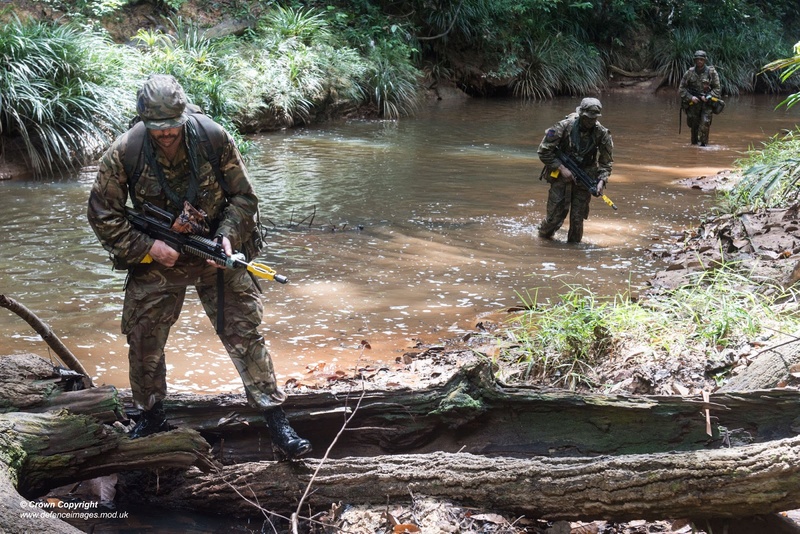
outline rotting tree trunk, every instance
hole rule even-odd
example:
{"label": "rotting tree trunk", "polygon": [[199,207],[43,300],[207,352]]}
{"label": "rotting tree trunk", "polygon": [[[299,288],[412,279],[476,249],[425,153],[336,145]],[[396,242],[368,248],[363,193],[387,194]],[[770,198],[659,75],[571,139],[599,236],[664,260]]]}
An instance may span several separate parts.
{"label": "rotting tree trunk", "polygon": [[118,414],[122,409],[117,390],[110,386],[73,390],[82,385],[71,375],[64,375],[49,362],[35,355],[0,356],[0,413],[15,411],[24,411],[38,413],[66,409],[75,414],[91,415],[103,422],[110,423],[118,419]]}
{"label": "rotting tree trunk", "polygon": [[[771,443],[719,450],[593,458],[527,459],[491,458],[461,453],[433,453],[425,455],[400,455],[330,460],[320,466],[307,501],[314,512],[329,507],[331,502],[374,505],[409,502],[413,495],[447,499],[465,505],[512,512],[535,518],[625,521],[671,517],[714,518],[757,515],[800,507],[800,437]],[[205,475],[194,469],[186,473],[182,484],[156,496],[150,487],[149,501],[160,506],[199,510],[216,509],[232,515],[255,516],[259,512],[240,497],[244,495],[271,511],[287,511],[296,506],[319,462],[307,461],[300,463],[251,463],[232,466]]]}
{"label": "rotting tree trunk", "polygon": [[[22,505],[56,487],[95,477],[132,470],[169,467],[185,469],[194,465],[206,471],[216,466],[206,453],[210,447],[197,432],[189,429],[182,429],[133,440],[88,416],[61,414],[32,414],[17,412],[0,415],[0,524],[0,532],[77,532],[68,525],[52,517],[43,517],[40,509],[26,507]],[[26,512],[34,512],[33,516],[26,516]]]}
{"label": "rotting tree trunk", "polygon": [[[728,517],[766,513],[798,507],[798,438],[720,450],[730,435],[719,432],[722,425],[751,441],[764,442],[796,434],[800,393],[789,389],[712,396],[709,401],[676,397],[631,397],[575,394],[528,388],[514,388],[495,383],[489,365],[479,361],[459,367],[458,371],[428,388],[316,393],[290,397],[286,407],[294,426],[315,445],[315,455],[323,454],[341,427],[346,413],[355,413],[314,483],[313,506],[328,506],[332,502],[371,503],[406,500],[414,493],[553,519],[639,519],[671,517]],[[159,476],[160,491],[154,504],[202,509],[234,506],[222,480],[237,481],[233,486],[250,492],[249,484],[267,507],[285,511],[295,507],[316,460],[293,464],[242,463],[269,457],[269,440],[258,413],[246,405],[242,396],[172,396],[165,402],[170,422],[185,429],[131,441],[88,417],[70,415],[9,413],[0,416],[0,450],[24,451],[8,457],[25,459],[9,466],[21,492],[27,497],[70,482],[131,469],[188,465],[196,461],[209,466],[195,451],[205,451],[208,446],[190,427],[216,441],[216,452],[224,462],[241,462],[207,477],[192,470],[182,476]],[[711,411],[715,437],[706,436],[705,408]],[[151,488],[136,497],[146,502]],[[131,486],[124,492],[134,499]],[[13,503],[14,495],[3,497]]]}
{"label": "rotting tree trunk", "polygon": [[3,459],[14,472],[19,493],[29,498],[41,496],[52,488],[79,481],[128,470],[156,467],[187,467],[195,465],[207,470],[214,464],[207,455],[209,445],[195,430],[179,429],[132,441],[124,434],[87,416],[63,414],[32,414],[19,412],[0,415],[0,449],[10,452]]}
{"label": "rotting tree trunk", "polygon": [[[711,395],[708,404],[700,397],[579,395],[565,391],[503,386],[494,381],[489,364],[477,362],[463,366],[448,379],[424,389],[399,388],[365,391],[348,430],[339,438],[333,457],[460,451],[483,455],[517,457],[550,456],[588,456],[602,454],[633,454],[710,448],[780,439],[796,435],[800,414],[800,391],[785,389]],[[241,462],[271,459],[268,436],[259,413],[246,405],[243,395],[202,396],[181,395],[167,397],[165,404],[170,423],[197,429],[210,440],[224,462]],[[325,392],[291,395],[285,407],[296,430],[314,443],[316,454],[322,454],[341,427],[346,412],[354,410],[362,392]],[[706,434],[705,408],[709,410],[712,435]]]}

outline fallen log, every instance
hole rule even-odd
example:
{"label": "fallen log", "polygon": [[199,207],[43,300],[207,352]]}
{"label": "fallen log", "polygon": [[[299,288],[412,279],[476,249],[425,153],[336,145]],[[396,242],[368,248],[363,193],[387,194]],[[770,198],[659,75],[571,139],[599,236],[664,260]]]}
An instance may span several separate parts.
{"label": "fallen log", "polygon": [[[329,506],[331,502],[383,502],[387,497],[401,501],[410,491],[481,506],[556,519],[639,519],[672,517],[730,517],[797,508],[797,494],[784,485],[798,482],[794,466],[799,445],[796,441],[769,441],[794,435],[800,394],[792,389],[713,395],[707,400],[676,397],[633,397],[575,394],[563,391],[508,386],[495,382],[489,364],[477,359],[421,389],[400,387],[350,388],[290,396],[286,407],[295,428],[315,444],[315,454],[322,455],[341,429],[345,417],[352,416],[313,484],[312,506]],[[20,491],[28,497],[69,482],[132,469],[192,464],[208,446],[191,428],[195,428],[215,444],[214,452],[223,462],[237,462],[206,477],[193,469],[182,475],[153,477],[160,486],[156,501],[145,483],[143,493],[130,484],[124,492],[130,499],[197,510],[233,506],[223,486],[254,492],[271,507],[282,511],[295,507],[317,461],[288,464],[249,461],[271,458],[269,439],[259,413],[247,406],[243,395],[171,396],[165,402],[170,422],[185,429],[132,441],[87,416],[11,413],[0,415],[0,422],[14,422],[0,436],[25,436],[26,464],[15,471]],[[61,453],[40,449],[41,435],[52,436],[45,445],[69,448]],[[711,411],[713,435],[707,436],[705,410]],[[52,429],[35,418],[60,420]],[[704,504],[687,505],[687,493]],[[220,496],[202,500],[205,491]],[[725,446],[757,442],[733,449]],[[71,417],[83,418],[76,427]],[[148,479],[139,475],[137,485]]]}
{"label": "fallen log", "polygon": [[6,452],[0,459],[11,471],[18,492],[27,498],[39,497],[52,488],[75,482],[128,470],[156,467],[186,467],[197,465],[207,470],[214,464],[206,455],[209,446],[195,430],[179,429],[131,441],[123,432],[97,422],[93,417],[63,413],[33,414],[18,412],[0,415],[0,450]]}
{"label": "fallen log", "polygon": [[31,414],[18,412],[0,415],[0,512],[0,532],[79,532],[55,517],[44,513],[31,502],[53,488],[87,479],[130,470],[170,467],[185,469],[192,465],[207,471],[215,465],[206,454],[209,446],[196,431],[181,429],[132,441],[122,433],[99,423],[93,417],[64,414]]}
{"label": "fallen log", "polygon": [[436,452],[423,455],[400,455],[286,463],[260,462],[229,466],[205,475],[195,468],[184,473],[183,482],[157,494],[150,487],[136,497],[158,506],[201,511],[211,508],[240,517],[259,515],[258,510],[242,496],[259,503],[266,510],[281,512],[294,509],[308,484],[311,488],[306,500],[312,512],[330,507],[331,502],[357,504],[406,503],[415,495],[447,499],[464,505],[511,512],[531,518],[622,521],[673,517],[726,518],[763,514],[800,507],[800,437],[776,442],[717,450],[591,458],[550,458],[532,459],[490,458],[470,454]]}
{"label": "fallen log", "polygon": [[75,414],[91,415],[103,422],[110,423],[120,418],[122,409],[117,390],[111,386],[83,389],[82,376],[75,373],[66,372],[39,356],[28,354],[0,357],[0,413],[16,411],[24,411],[36,413],[66,409]]}
{"label": "fallen log", "polygon": [[[340,429],[344,418],[360,404],[347,432],[339,438],[334,457],[365,456],[443,451],[514,457],[557,456],[588,456],[606,454],[635,454],[712,448],[780,439],[796,435],[800,391],[783,389],[711,394],[707,403],[702,397],[581,395],[566,391],[502,385],[495,381],[489,364],[480,360],[460,366],[450,375],[423,389],[402,387],[310,392],[302,395],[290,395],[286,408],[295,429],[313,443],[318,455],[322,453]],[[170,423],[197,429],[213,444],[220,460],[241,462],[271,459],[269,440],[261,415],[247,405],[243,395],[172,395],[164,401]],[[128,393],[122,390],[123,400],[130,404]],[[706,408],[711,435],[707,434]]]}

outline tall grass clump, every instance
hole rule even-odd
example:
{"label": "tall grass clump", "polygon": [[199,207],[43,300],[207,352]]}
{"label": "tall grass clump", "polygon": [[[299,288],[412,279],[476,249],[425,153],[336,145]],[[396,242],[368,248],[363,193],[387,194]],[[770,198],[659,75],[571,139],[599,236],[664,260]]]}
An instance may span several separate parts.
{"label": "tall grass clump", "polygon": [[323,13],[312,9],[300,9],[276,7],[264,16],[246,46],[239,49],[247,66],[247,74],[250,96],[243,111],[247,120],[266,114],[283,126],[308,123],[319,113],[324,113],[328,107],[341,105],[343,101],[356,105],[365,99],[359,83],[366,71],[366,63],[356,51],[338,42],[329,28],[329,24]]}
{"label": "tall grass clump", "polygon": [[104,34],[70,24],[60,25],[32,22],[23,23],[16,18],[0,27],[0,139],[3,155],[20,152],[36,177],[47,177],[76,169],[100,152],[125,126],[124,110],[130,107],[131,97],[118,90],[118,76],[126,71],[127,52],[111,43]]}
{"label": "tall grass clump", "polygon": [[512,86],[514,95],[525,98],[546,99],[560,94],[575,95],[585,95],[603,85],[605,77],[605,66],[599,53],[593,46],[582,42],[574,36],[565,34],[557,34],[539,40],[531,39],[526,41],[526,47],[518,60],[523,66],[515,74]]}
{"label": "tall grass clump", "polygon": [[720,210],[730,213],[745,210],[753,210],[761,208],[784,207],[800,201],[800,128],[781,135],[773,136],[769,141],[765,142],[760,150],[751,149],[744,158],[737,160],[734,164],[741,170],[742,178],[736,186],[721,198]]}
{"label": "tall grass clump", "polygon": [[763,333],[777,331],[794,332],[800,324],[800,313],[797,295],[778,286],[754,282],[734,265],[728,264],[717,269],[700,272],[685,286],[636,301],[625,295],[602,298],[583,288],[571,287],[553,303],[540,303],[530,299],[523,299],[527,311],[513,319],[506,327],[505,333],[517,348],[505,350],[501,356],[525,367],[524,378],[535,383],[571,388],[599,386],[600,377],[595,369],[617,352],[624,352],[626,345],[651,347],[655,355],[662,357],[675,357],[687,353],[711,356],[727,347],[742,343]]}
{"label": "tall grass clump", "polygon": [[[364,61],[365,69],[359,80],[359,87],[364,97],[363,101],[373,106],[382,118],[394,119],[414,113],[418,107],[423,73],[415,63],[420,58],[419,43],[413,28],[405,17],[400,21],[386,14],[367,2],[352,4],[347,13],[331,13],[330,23],[333,31],[345,38],[348,46],[357,51]],[[429,75],[447,71],[447,66],[434,61],[435,69],[427,68]]]}

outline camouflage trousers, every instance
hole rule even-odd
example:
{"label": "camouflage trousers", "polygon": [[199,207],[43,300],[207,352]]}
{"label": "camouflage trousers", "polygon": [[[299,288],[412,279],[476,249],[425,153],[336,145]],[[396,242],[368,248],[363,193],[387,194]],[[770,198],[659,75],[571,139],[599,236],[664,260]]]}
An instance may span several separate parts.
{"label": "camouflage trousers", "polygon": [[691,130],[691,143],[706,146],[709,141],[710,128],[713,116],[712,106],[709,104],[700,104],[689,105],[686,109],[686,117],[687,125]]}
{"label": "camouflage trousers", "polygon": [[[130,272],[126,283],[122,322],[122,333],[127,336],[129,347],[129,373],[134,403],[138,408],[146,410],[165,397],[167,392],[164,348],[171,328],[178,318],[185,298],[186,288],[191,285],[195,287],[204,309],[212,324],[216,324],[217,310],[217,269],[196,258],[181,258],[176,266],[169,268],[156,263],[138,265]],[[250,405],[260,409],[266,409],[282,404],[286,395],[278,388],[272,361],[263,337],[258,331],[263,317],[263,306],[258,285],[244,269],[225,269],[224,274],[224,325],[219,336],[242,380]]]}
{"label": "camouflage trousers", "polygon": [[540,223],[538,232],[541,237],[550,239],[562,225],[569,213],[568,242],[578,243],[582,240],[584,220],[588,218],[591,193],[583,186],[566,180],[561,177],[554,179],[547,177],[550,187],[547,203],[547,214],[545,219]]}

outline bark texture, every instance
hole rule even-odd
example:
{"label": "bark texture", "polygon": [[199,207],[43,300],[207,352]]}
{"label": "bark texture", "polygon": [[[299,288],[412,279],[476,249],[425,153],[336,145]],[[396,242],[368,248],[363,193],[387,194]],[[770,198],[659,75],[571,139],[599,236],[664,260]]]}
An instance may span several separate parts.
{"label": "bark texture", "polygon": [[720,390],[724,392],[739,391],[749,391],[757,389],[765,389],[777,387],[783,382],[785,382],[791,373],[797,373],[800,367],[800,338],[794,337],[784,340],[762,351],[751,365],[743,372],[730,378]]}
{"label": "bark texture", "polygon": [[452,500],[471,506],[508,511],[534,518],[605,520],[662,519],[666,517],[719,518],[750,516],[800,507],[800,437],[777,442],[718,450],[591,458],[551,458],[531,459],[489,458],[470,454],[437,452],[424,455],[399,455],[291,463],[258,462],[228,467],[206,475],[195,469],[186,472],[183,484],[149,499],[157,505],[196,510],[212,508],[243,516],[258,512],[243,496],[269,510],[292,510],[310,482],[308,501],[314,511],[329,508],[331,502],[352,503],[410,502],[412,495]]}

